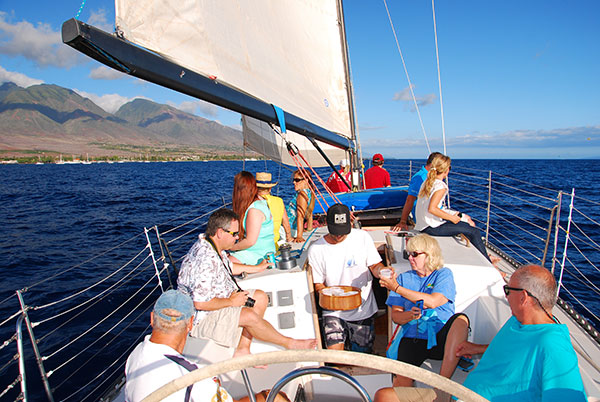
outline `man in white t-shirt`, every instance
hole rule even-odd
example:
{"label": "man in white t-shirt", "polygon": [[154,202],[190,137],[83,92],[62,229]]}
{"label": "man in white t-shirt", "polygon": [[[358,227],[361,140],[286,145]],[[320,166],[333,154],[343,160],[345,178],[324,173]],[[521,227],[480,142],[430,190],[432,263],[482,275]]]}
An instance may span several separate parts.
{"label": "man in white t-shirt", "polygon": [[337,286],[353,286],[361,289],[362,303],[358,308],[346,311],[336,310],[323,310],[323,329],[325,336],[327,349],[348,350],[371,352],[374,338],[374,317],[377,310],[377,305],[372,289],[373,276],[379,278],[380,271],[385,267],[371,237],[365,231],[351,228],[351,218],[349,208],[342,204],[336,204],[331,206],[327,212],[327,224],[329,233],[311,245],[308,251],[308,260],[311,267],[315,289],[318,292],[326,287]]}
{"label": "man in white t-shirt", "polygon": [[[127,402],[138,402],[166,384],[198,368],[195,364],[188,361],[182,355],[188,334],[193,326],[194,306],[190,297],[176,290],[169,290],[161,295],[156,302],[151,316],[152,334],[147,336],[133,351],[128,358],[125,370],[126,374],[125,397]],[[200,381],[186,388],[172,394],[163,400],[175,402],[208,402],[215,401],[230,402],[234,401],[225,389],[221,386],[218,377]],[[257,402],[265,400],[266,390],[257,395]],[[289,400],[281,395],[276,398],[279,402]],[[247,396],[240,401],[249,401]]]}

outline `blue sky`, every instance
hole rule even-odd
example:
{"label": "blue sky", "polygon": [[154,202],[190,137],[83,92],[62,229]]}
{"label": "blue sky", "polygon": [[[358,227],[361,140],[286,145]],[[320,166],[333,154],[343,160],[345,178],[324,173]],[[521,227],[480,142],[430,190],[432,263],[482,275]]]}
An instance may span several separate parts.
{"label": "blue sky", "polygon": [[[597,21],[600,5],[598,1],[491,1],[437,0],[435,5],[443,96],[447,153],[455,158],[600,158],[600,25]],[[239,127],[239,115],[174,92],[115,73],[70,49],[60,41],[60,25],[75,15],[81,6],[81,0],[30,1],[0,0],[0,81],[13,81],[23,86],[44,82],[74,89],[110,112],[137,96],[172,105],[230,126]],[[359,128],[365,156],[379,151],[389,158],[424,158],[428,154],[418,117],[410,99],[408,84],[382,0],[347,0],[344,5]],[[432,150],[441,150],[442,131],[431,5],[429,0],[388,0],[388,5]],[[109,0],[87,0],[79,19],[111,32],[114,18],[114,2]]]}

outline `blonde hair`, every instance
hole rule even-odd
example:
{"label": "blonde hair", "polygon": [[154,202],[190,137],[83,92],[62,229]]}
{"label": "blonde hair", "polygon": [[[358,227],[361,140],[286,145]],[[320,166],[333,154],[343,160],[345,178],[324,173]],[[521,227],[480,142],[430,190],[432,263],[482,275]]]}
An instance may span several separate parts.
{"label": "blonde hair", "polygon": [[448,172],[450,167],[451,161],[450,157],[440,154],[435,156],[431,163],[427,177],[422,186],[418,196],[421,197],[429,197],[437,176],[439,174]]}
{"label": "blonde hair", "polygon": [[440,269],[444,263],[439,244],[434,238],[429,235],[423,233],[409,239],[406,248],[408,252],[417,251],[424,252],[429,257],[427,261],[427,267],[430,271],[434,271]]}

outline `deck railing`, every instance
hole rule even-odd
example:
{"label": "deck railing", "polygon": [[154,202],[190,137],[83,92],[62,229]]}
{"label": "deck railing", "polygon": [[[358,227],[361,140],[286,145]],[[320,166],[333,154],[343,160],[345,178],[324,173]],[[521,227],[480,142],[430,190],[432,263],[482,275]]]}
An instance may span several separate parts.
{"label": "deck railing", "polygon": [[[191,217],[181,216],[163,224],[150,228],[94,257],[75,266],[67,268],[25,288],[16,290],[14,294],[0,301],[3,311],[12,311],[0,324],[0,334],[5,340],[0,346],[0,400],[47,400],[76,401],[97,400],[113,389],[123,376],[126,358],[149,330],[149,311],[161,292],[175,285],[176,273],[171,271],[189,248],[183,240],[193,241],[192,233],[201,231],[211,213],[224,205],[220,197],[205,207],[203,215]],[[31,341],[31,349],[23,341],[25,329]],[[170,235],[171,240],[163,241],[163,235]]]}
{"label": "deck railing", "polygon": [[[600,325],[600,312],[598,308],[600,273],[598,263],[600,255],[600,203],[577,195],[577,189],[552,189],[490,171],[470,168],[454,162],[448,181],[452,208],[470,215],[482,231],[487,243],[509,257],[515,266],[526,264],[539,264],[551,270],[559,283],[560,304],[571,303],[592,325],[576,313],[578,322],[597,339],[599,333],[590,327]],[[415,167],[422,165],[410,162],[394,165],[396,176],[400,178],[400,185],[407,185],[410,181],[402,182],[404,178],[416,172]],[[573,310],[572,306],[565,305],[567,309]]]}

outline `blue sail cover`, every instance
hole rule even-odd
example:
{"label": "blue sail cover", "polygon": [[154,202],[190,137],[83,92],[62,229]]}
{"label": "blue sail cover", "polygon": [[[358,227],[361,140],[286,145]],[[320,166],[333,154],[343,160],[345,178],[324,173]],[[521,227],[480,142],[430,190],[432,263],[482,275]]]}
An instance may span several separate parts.
{"label": "blue sail cover", "polygon": [[[344,204],[348,206],[352,210],[359,211],[377,209],[402,207],[406,199],[408,186],[396,186],[391,187],[372,189],[351,193],[336,193],[336,197]],[[317,201],[315,203],[314,213],[325,213]],[[335,203],[329,195],[325,195],[326,202],[331,206]]]}

